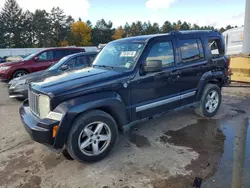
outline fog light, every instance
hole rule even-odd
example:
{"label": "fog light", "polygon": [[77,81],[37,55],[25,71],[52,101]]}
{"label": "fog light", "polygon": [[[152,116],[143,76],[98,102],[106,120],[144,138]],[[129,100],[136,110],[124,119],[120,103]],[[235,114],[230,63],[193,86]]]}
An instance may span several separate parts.
{"label": "fog light", "polygon": [[55,138],[57,133],[58,129],[59,126],[57,125],[53,127],[53,130],[52,137]]}

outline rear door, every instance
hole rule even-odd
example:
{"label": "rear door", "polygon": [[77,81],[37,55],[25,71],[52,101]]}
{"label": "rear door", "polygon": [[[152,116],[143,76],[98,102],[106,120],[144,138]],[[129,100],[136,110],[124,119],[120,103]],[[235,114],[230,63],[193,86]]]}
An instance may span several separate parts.
{"label": "rear door", "polygon": [[201,37],[179,36],[178,41],[178,47],[180,56],[180,60],[178,64],[178,68],[180,79],[178,80],[178,84],[181,89],[180,90],[182,98],[182,105],[185,105],[194,102],[196,98],[196,93],[201,76],[207,71],[208,71],[208,61],[206,57],[205,51],[205,47],[202,41],[203,38]]}

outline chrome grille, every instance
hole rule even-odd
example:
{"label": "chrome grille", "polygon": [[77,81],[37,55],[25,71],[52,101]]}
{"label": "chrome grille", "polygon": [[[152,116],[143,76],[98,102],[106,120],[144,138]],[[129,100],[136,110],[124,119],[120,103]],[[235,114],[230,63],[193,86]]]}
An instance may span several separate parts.
{"label": "chrome grille", "polygon": [[38,103],[38,101],[39,95],[35,93],[30,90],[29,89],[28,94],[29,106],[31,111],[36,115],[39,116]]}

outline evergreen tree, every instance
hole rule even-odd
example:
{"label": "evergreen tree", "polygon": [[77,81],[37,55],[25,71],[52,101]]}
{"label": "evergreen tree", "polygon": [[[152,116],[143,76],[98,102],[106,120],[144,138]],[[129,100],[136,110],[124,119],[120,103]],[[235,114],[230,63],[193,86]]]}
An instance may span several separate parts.
{"label": "evergreen tree", "polygon": [[50,47],[53,43],[51,40],[51,32],[52,34],[51,25],[51,21],[49,17],[49,13],[48,13],[44,10],[36,10],[33,17],[33,21],[34,37],[34,45],[37,47]]}
{"label": "evergreen tree", "polygon": [[21,36],[23,19],[23,15],[22,10],[19,6],[15,0],[7,0],[4,5],[1,12],[0,17],[0,21],[2,24],[2,29],[5,43],[6,47],[21,47]]}

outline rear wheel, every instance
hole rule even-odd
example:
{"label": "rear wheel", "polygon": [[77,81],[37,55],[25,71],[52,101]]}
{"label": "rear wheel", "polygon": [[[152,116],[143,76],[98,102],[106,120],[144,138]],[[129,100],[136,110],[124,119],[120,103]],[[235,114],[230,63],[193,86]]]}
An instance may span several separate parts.
{"label": "rear wheel", "polygon": [[14,73],[12,78],[17,78],[25,75],[29,73],[28,72],[24,70],[19,70]]}
{"label": "rear wheel", "polygon": [[114,119],[108,114],[102,111],[98,110],[94,110],[80,116],[76,120],[73,124],[73,126],[69,134],[66,145],[68,151],[72,158],[81,162],[92,162],[100,160],[107,156],[112,149],[117,139],[118,135],[118,131],[116,123]]}
{"label": "rear wheel", "polygon": [[213,117],[217,112],[218,111],[221,104],[221,90],[218,85],[212,84],[207,84],[203,92],[203,94],[200,102],[198,107],[195,110],[195,111],[199,116],[206,117]]}

